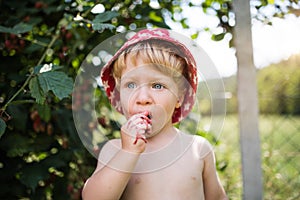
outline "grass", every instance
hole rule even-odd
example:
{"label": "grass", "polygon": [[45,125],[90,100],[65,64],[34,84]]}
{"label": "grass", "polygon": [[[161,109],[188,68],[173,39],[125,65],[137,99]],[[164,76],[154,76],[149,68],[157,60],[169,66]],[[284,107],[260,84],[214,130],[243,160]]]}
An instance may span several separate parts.
{"label": "grass", "polygon": [[[300,145],[298,144],[300,141],[300,117],[270,115],[272,116],[260,116],[259,121],[262,161],[263,180],[264,192],[264,199],[281,200],[281,199],[290,200],[300,199]],[[220,168],[219,175],[223,185],[230,199],[235,200],[242,199],[242,187],[241,158],[239,142],[238,120],[236,114],[227,116],[222,130],[222,134],[219,139],[220,143],[215,146],[215,150],[218,168]]]}

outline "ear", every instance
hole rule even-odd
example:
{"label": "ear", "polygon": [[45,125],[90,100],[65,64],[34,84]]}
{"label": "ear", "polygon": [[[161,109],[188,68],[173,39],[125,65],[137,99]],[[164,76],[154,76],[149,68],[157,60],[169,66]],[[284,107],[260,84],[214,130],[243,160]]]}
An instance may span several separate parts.
{"label": "ear", "polygon": [[181,106],[181,103],[178,101],[175,106],[176,110],[177,109]]}
{"label": "ear", "polygon": [[115,78],[115,90],[116,88],[119,92],[120,90],[120,85],[121,79],[117,78]]}
{"label": "ear", "polygon": [[176,103],[175,107],[178,108],[181,106],[184,100],[185,95],[186,93],[186,89],[184,89],[184,90],[178,97],[177,103]]}

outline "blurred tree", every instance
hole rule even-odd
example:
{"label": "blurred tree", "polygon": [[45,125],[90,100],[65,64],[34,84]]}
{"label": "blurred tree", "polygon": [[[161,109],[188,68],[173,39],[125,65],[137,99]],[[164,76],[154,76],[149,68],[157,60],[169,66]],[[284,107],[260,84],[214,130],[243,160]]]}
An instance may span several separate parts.
{"label": "blurred tree", "polygon": [[260,96],[259,103],[260,109],[263,114],[276,114],[299,115],[300,113],[299,106],[300,92],[299,88],[300,84],[300,71],[298,70],[300,63],[300,55],[295,55],[286,60],[282,61],[278,63],[271,65],[258,71],[258,75],[257,79],[259,96]]}

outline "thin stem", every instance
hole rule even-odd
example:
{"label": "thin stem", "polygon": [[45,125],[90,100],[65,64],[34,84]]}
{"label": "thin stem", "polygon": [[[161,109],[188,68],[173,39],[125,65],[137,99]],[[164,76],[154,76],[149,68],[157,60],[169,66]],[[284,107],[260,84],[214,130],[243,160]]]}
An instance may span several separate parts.
{"label": "thin stem", "polygon": [[35,101],[33,100],[27,99],[29,100],[16,100],[11,102],[10,104],[14,105],[23,104],[29,103],[27,104],[35,103]]}
{"label": "thin stem", "polygon": [[31,73],[26,80],[20,89],[13,95],[1,109],[1,110],[5,111],[8,105],[18,96],[21,91],[23,91],[33,76],[35,74]]}
{"label": "thin stem", "polygon": [[51,48],[57,39],[58,39],[59,35],[60,34],[55,34],[52,39],[50,43],[48,44],[47,48],[44,52],[42,56],[37,64],[37,66],[40,65],[41,65],[41,64],[45,58],[48,50],[51,49]]}

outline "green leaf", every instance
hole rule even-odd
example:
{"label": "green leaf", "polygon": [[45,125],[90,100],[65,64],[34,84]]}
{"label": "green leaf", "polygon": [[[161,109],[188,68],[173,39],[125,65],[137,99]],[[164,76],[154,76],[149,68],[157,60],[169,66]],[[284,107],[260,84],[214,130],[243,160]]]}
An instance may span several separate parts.
{"label": "green leaf", "polygon": [[17,24],[12,28],[1,26],[0,27],[0,32],[4,33],[19,34],[28,32],[32,30],[33,28],[34,27],[30,24],[26,24],[22,22],[21,22]]}
{"label": "green leaf", "polygon": [[11,33],[11,30],[13,29],[5,27],[0,25],[0,32],[5,33]]}
{"label": "green leaf", "polygon": [[119,16],[119,13],[115,11],[106,11],[108,12],[101,13],[97,15],[93,21],[93,24],[102,23],[110,20],[115,17]]}
{"label": "green leaf", "polygon": [[191,36],[192,39],[197,39],[199,34],[199,32],[196,33],[192,35]]}
{"label": "green leaf", "polygon": [[[31,96],[36,99],[37,103],[42,104],[44,104],[46,98],[46,94],[50,91],[51,91],[55,94],[54,95],[60,99],[62,99],[69,96],[71,93],[73,89],[73,80],[69,77],[63,72],[54,71],[63,68],[60,66],[49,64],[44,64],[46,65],[41,65],[37,66],[34,68],[34,72],[37,76],[32,78],[29,84],[29,87],[31,92]],[[42,113],[43,116],[42,116],[45,121],[49,120],[51,114],[49,113],[49,109],[45,110],[43,110],[38,111]],[[43,72],[41,72],[41,69],[43,69]]]}
{"label": "green leaf", "polygon": [[4,120],[0,118],[0,139],[4,133],[6,129],[6,124]]}
{"label": "green leaf", "polygon": [[24,53],[31,54],[44,48],[43,46],[33,43],[29,44],[24,50]]}
{"label": "green leaf", "polygon": [[162,22],[163,20],[163,18],[157,15],[155,11],[153,11],[149,13],[149,18],[154,21],[157,22]]}
{"label": "green leaf", "polygon": [[30,24],[26,24],[22,22],[18,24],[13,27],[13,31],[15,34],[19,34],[28,32],[32,30],[33,28],[34,27]]}
{"label": "green leaf", "polygon": [[108,29],[112,30],[116,27],[115,26],[111,24],[97,23],[93,24],[95,23],[92,24],[93,30],[100,31],[102,31],[106,29]]}
{"label": "green leaf", "polygon": [[73,80],[69,77],[63,72],[55,71],[47,71],[49,72],[45,72],[38,75],[38,79],[40,84],[40,86],[44,92],[45,93],[49,92],[47,91],[52,91],[56,97],[57,96],[60,99],[62,99],[69,96],[72,92],[73,88]]}
{"label": "green leaf", "polygon": [[224,37],[226,33],[220,33],[222,34],[212,35],[211,39],[212,37],[212,40],[217,41],[221,41]]}
{"label": "green leaf", "polygon": [[38,105],[37,110],[39,114],[39,115],[41,118],[42,119],[46,122],[50,122],[49,121],[51,117],[51,111],[50,107],[46,104],[44,105]]}
{"label": "green leaf", "polygon": [[46,97],[46,93],[44,92],[43,91],[40,86],[39,81],[37,77],[33,77],[30,81],[29,83],[29,87],[31,94],[32,97],[36,99],[36,102],[40,104],[44,104]]}

